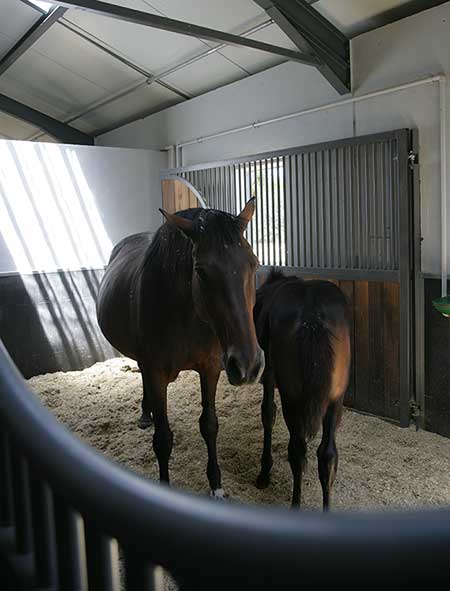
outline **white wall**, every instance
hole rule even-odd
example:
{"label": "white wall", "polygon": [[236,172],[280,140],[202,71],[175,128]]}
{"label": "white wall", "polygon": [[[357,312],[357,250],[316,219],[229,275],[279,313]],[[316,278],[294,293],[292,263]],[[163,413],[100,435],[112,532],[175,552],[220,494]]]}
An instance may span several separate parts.
{"label": "white wall", "polygon": [[[420,138],[422,214],[422,271],[437,274],[440,268],[440,200],[439,95],[437,83],[375,98],[357,104],[340,107],[193,145],[183,149],[183,165],[232,157],[288,147],[406,127],[418,128]],[[158,149],[253,122],[333,102],[340,98],[316,70],[294,63],[286,63],[126,126],[99,138],[98,144]],[[443,5],[365,34],[352,41],[352,72],[355,96],[442,73],[450,75],[450,1]]]}
{"label": "white wall", "polygon": [[83,267],[92,268],[102,267],[108,260],[112,246],[127,234],[147,230],[154,231],[161,222],[157,209],[161,205],[160,170],[167,167],[167,154],[151,151],[24,142],[0,141],[0,273],[40,271],[53,271],[57,269],[75,270]]}

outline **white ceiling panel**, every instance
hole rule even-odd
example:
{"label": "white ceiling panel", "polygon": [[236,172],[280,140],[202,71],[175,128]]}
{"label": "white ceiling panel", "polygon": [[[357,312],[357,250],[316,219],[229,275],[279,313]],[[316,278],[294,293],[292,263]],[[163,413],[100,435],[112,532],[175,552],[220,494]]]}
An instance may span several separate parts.
{"label": "white ceiling panel", "polygon": [[135,81],[143,79],[141,75],[127,66],[96,47],[88,43],[70,31],[56,23],[51,29],[36,42],[27,54],[31,60],[34,53],[38,54],[48,60],[47,68],[51,69],[55,64],[103,89],[112,93]]}
{"label": "white ceiling panel", "polygon": [[147,6],[147,11],[194,24],[223,31],[231,32],[235,29],[241,28],[242,25],[253,20],[265,12],[252,0],[208,0],[206,3],[205,0],[141,0],[143,5]]}
{"label": "white ceiling panel", "polygon": [[148,113],[170,106],[178,102],[182,99],[170,91],[156,84],[149,85],[144,85],[132,93],[122,98],[96,110],[90,113],[84,117],[73,122],[72,125],[87,133],[91,133],[115,125],[119,122],[124,120],[137,114]]}
{"label": "white ceiling panel", "polygon": [[410,0],[345,0],[345,2],[336,2],[336,0],[321,0],[314,5],[315,9],[332,23],[347,36],[352,36],[357,29],[360,28],[363,23],[368,21],[375,16],[407,3]]}
{"label": "white ceiling panel", "polygon": [[95,101],[105,97],[105,90],[94,83],[73,73],[56,63],[50,63],[48,59],[34,52],[26,52],[0,79],[0,92],[23,103],[58,119],[62,119],[71,113]]}
{"label": "white ceiling panel", "polygon": [[[255,50],[229,46],[220,51],[222,54],[235,61],[245,68],[248,72],[252,74],[267,68],[281,63],[285,60],[279,56]],[[281,31],[277,25],[273,24],[249,36],[249,38],[295,50],[297,48],[290,39]]]}
{"label": "white ceiling panel", "polygon": [[245,76],[245,72],[217,53],[210,55],[203,59],[181,69],[174,73],[164,77],[164,81],[177,86],[195,95],[201,94],[222,85],[230,83],[239,79]]}
{"label": "white ceiling panel", "polygon": [[0,112],[0,139],[17,139],[22,140],[27,138],[34,133],[38,131],[38,129],[20,120],[10,116],[4,113]]}
{"label": "white ceiling panel", "polygon": [[41,14],[27,5],[17,0],[0,0],[0,58],[14,45],[39,18]]}
{"label": "white ceiling panel", "polygon": [[117,52],[144,68],[151,73],[162,70],[182,60],[186,56],[203,49],[205,45],[196,39],[146,27],[123,22],[119,20],[96,15],[84,11],[70,10],[66,15],[68,21],[81,27],[107,44]]}

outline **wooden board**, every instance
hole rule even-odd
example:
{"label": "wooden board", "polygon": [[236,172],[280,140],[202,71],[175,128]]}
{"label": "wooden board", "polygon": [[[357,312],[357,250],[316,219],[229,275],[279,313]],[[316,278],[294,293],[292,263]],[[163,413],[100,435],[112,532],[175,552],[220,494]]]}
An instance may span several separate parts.
{"label": "wooden board", "polygon": [[178,211],[185,210],[190,208],[201,207],[195,194],[190,189],[188,185],[177,179],[164,179],[162,182],[162,208],[169,213],[174,213]]}

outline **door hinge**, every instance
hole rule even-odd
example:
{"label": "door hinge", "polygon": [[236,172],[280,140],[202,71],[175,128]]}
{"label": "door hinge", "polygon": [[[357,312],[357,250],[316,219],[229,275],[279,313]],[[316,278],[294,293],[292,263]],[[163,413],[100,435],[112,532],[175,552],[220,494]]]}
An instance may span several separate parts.
{"label": "door hinge", "polygon": [[410,416],[412,421],[415,422],[417,432],[419,429],[420,420],[421,416],[421,408],[420,406],[415,400],[411,399],[409,404],[410,410]]}
{"label": "door hinge", "polygon": [[419,160],[418,153],[417,153],[412,150],[410,150],[408,156],[408,160],[410,168],[413,169],[415,165],[419,164]]}

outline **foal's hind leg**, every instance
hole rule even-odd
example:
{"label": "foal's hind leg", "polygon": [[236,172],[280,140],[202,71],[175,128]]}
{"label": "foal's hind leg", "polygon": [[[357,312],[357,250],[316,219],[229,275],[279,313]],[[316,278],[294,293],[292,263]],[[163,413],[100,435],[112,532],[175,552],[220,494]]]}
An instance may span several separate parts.
{"label": "foal's hind leg", "polygon": [[141,416],[138,421],[138,427],[142,429],[146,429],[152,424],[153,420],[152,416],[151,397],[151,392],[150,385],[147,378],[142,364],[138,363],[141,372],[143,387],[143,396],[141,404],[142,410]]}
{"label": "foal's hind leg", "polygon": [[280,388],[280,392],[283,414],[290,436],[288,447],[288,457],[293,477],[292,507],[299,507],[301,502],[301,493],[302,477],[306,464],[307,450],[306,439],[300,428],[301,423],[299,413],[299,405],[297,399],[297,394],[289,398]]}
{"label": "foal's hind leg", "polygon": [[270,483],[270,472],[273,464],[272,455],[272,431],[276,416],[276,406],[274,402],[274,391],[275,387],[273,374],[270,372],[264,373],[263,383],[264,391],[263,400],[261,408],[261,416],[264,429],[264,442],[261,460],[261,470],[256,482],[257,488],[262,489],[267,488]]}
{"label": "foal's hind leg", "polygon": [[331,489],[336,475],[338,464],[338,453],[335,440],[335,435],[339,414],[341,411],[342,401],[337,401],[329,405],[323,420],[323,433],[321,443],[317,451],[319,476],[322,488],[323,496],[323,510],[328,511],[329,507],[330,495]]}
{"label": "foal's hind leg", "polygon": [[216,388],[220,373],[220,368],[208,368],[200,369],[201,392],[202,398],[202,413],[199,420],[200,431],[206,443],[208,452],[207,475],[211,491],[211,496],[218,498],[224,498],[224,493],[221,484],[221,474],[217,459],[217,452],[216,445],[218,430],[218,422],[216,414],[215,404]]}

